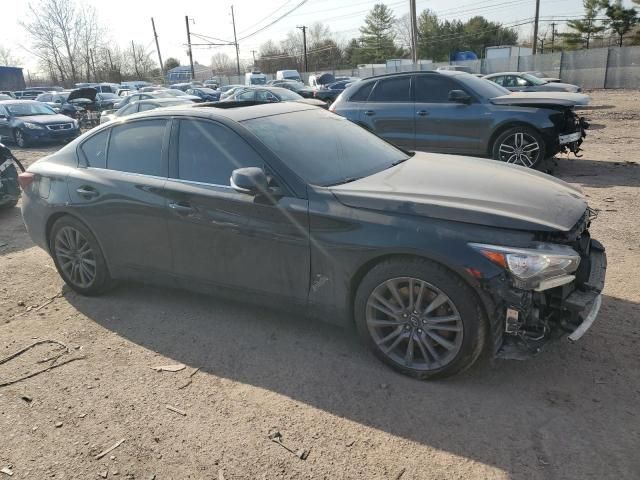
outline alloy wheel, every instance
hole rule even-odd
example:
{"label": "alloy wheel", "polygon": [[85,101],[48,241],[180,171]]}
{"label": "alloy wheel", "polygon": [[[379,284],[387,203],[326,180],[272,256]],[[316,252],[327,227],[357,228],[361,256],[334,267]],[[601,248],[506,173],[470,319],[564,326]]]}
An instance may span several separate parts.
{"label": "alloy wheel", "polygon": [[15,131],[15,140],[16,144],[20,147],[25,147],[26,143],[23,132],[19,129]]}
{"label": "alloy wheel", "polygon": [[500,160],[505,162],[528,167],[532,167],[538,160],[540,153],[540,146],[534,137],[524,132],[516,132],[503,140],[499,147],[499,152]]}
{"label": "alloy wheel", "polygon": [[58,231],[55,238],[54,249],[57,261],[61,269],[69,280],[76,286],[83,289],[90,288],[96,277],[96,258],[90,244],[81,232],[74,228],[69,226],[65,226]]}
{"label": "alloy wheel", "polygon": [[452,300],[438,288],[420,279],[409,277],[400,277],[387,280],[374,289],[368,299],[366,306],[366,324],[371,337],[382,353],[398,364],[415,370],[426,371],[440,369],[453,361],[461,349],[463,336],[463,323],[460,315]]}

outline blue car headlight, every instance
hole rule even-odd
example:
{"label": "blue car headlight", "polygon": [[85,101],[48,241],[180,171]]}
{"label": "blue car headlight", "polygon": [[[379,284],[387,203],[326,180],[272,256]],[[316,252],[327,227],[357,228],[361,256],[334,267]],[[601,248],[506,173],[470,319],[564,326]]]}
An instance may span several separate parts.
{"label": "blue car headlight", "polygon": [[23,122],[23,126],[28,129],[37,130],[38,130],[45,128],[41,125],[35,123],[29,122]]}

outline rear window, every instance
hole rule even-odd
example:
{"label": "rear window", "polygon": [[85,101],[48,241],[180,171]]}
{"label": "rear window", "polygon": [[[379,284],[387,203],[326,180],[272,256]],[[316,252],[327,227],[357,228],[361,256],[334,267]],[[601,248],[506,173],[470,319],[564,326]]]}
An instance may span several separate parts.
{"label": "rear window", "polygon": [[84,156],[87,166],[97,168],[106,168],[106,163],[107,143],[110,130],[106,129],[91,137],[82,144],[80,148]]}
{"label": "rear window", "polygon": [[112,128],[109,148],[107,165],[109,169],[119,171],[157,176],[166,176],[163,166],[162,153],[162,148],[166,122],[164,119],[152,120],[139,121]]}
{"label": "rear window", "polygon": [[378,102],[411,102],[411,93],[410,89],[411,85],[411,76],[406,76],[404,77],[391,78],[378,81],[372,94],[369,101]]}
{"label": "rear window", "polygon": [[350,101],[367,101],[372,89],[375,82],[369,82],[363,86],[350,97]]}

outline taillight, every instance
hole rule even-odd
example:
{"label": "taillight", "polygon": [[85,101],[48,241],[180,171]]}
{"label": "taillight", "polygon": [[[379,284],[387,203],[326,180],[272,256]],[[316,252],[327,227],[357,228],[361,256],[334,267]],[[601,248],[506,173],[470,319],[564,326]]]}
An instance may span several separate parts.
{"label": "taillight", "polygon": [[18,182],[22,189],[25,190],[34,181],[35,177],[36,176],[32,173],[28,172],[23,172],[18,175]]}

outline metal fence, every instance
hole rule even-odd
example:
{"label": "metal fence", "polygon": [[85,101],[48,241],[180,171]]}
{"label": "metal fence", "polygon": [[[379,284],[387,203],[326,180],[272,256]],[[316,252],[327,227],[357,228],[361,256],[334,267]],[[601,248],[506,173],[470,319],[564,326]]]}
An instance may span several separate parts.
{"label": "metal fence", "polygon": [[[586,89],[607,88],[624,88],[635,89],[640,88],[640,45],[631,47],[618,47],[551,53],[501,59],[489,59],[454,62],[452,64],[468,67],[473,73],[486,74],[508,71],[541,71],[552,77],[558,77],[568,83],[576,84]],[[355,69],[327,70],[336,76],[369,77],[393,72],[434,70],[449,63],[415,64],[399,65],[388,67],[371,67]],[[244,84],[244,76],[222,76],[222,84]],[[304,81],[308,84],[308,76],[318,72],[309,72],[302,75]],[[267,80],[275,79],[275,74],[267,74]]]}

